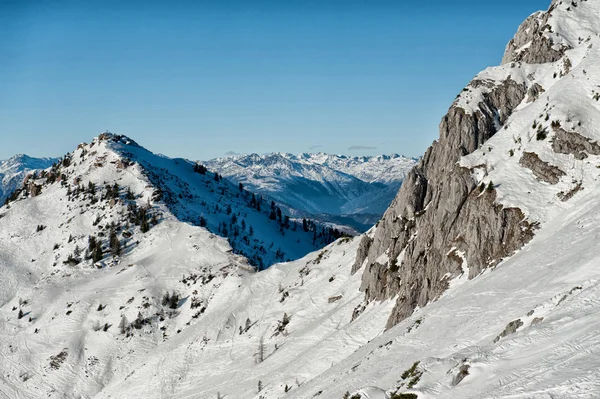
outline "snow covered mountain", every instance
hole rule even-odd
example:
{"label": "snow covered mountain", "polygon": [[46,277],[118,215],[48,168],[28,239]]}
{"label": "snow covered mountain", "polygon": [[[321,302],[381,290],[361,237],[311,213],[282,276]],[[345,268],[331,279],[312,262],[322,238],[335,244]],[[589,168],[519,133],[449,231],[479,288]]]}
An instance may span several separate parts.
{"label": "snow covered mountain", "polygon": [[[286,153],[272,153],[263,155],[254,154],[214,159],[203,163],[210,169],[214,170],[237,183],[241,182],[251,190],[268,195],[296,210],[313,215],[325,214],[334,215],[343,215],[352,218],[354,214],[373,215],[370,219],[373,223],[381,216],[392,200],[409,170],[416,164],[416,160],[397,155],[368,157],[351,157],[321,153],[313,154],[304,153],[297,156]],[[356,216],[359,225],[364,223],[364,217]]]}
{"label": "snow covered mountain", "polygon": [[[571,2],[554,1],[548,11],[537,13],[524,22],[507,48],[503,64],[481,72],[458,97],[442,121],[439,138],[410,173],[381,221],[361,237],[343,238],[302,258],[255,273],[242,256],[234,255],[225,239],[179,219],[177,198],[155,196],[158,171],[176,169],[173,159],[149,172],[142,165],[147,155],[122,137],[110,137],[81,148],[60,165],[29,179],[17,199],[0,210],[0,396],[9,398],[68,397],[119,398],[157,398],[496,399],[597,398],[600,393],[600,268],[600,200],[600,128],[600,0]],[[91,196],[85,182],[100,182]],[[168,173],[160,174],[162,182],[171,182]]]}
{"label": "snow covered mountain", "polygon": [[48,167],[57,160],[56,159],[48,158],[33,158],[23,154],[18,154],[9,159],[4,161],[0,161],[0,203],[3,203],[10,194],[21,185],[26,175],[31,171],[44,169]]}

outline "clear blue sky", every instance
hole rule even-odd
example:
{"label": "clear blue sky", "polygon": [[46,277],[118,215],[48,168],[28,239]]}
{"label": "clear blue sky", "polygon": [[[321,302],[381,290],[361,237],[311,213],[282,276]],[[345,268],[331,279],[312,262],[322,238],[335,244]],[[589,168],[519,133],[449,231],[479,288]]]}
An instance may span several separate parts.
{"label": "clear blue sky", "polygon": [[357,155],[395,152],[418,157],[438,135],[438,123],[456,95],[478,71],[500,62],[505,46],[523,20],[534,11],[547,8],[551,0],[457,1],[300,0],[190,1],[114,1],[0,0],[0,160],[19,152],[35,156],[60,156],[105,130],[128,135],[152,151],[193,159],[206,159],[232,152],[290,152],[321,151]]}

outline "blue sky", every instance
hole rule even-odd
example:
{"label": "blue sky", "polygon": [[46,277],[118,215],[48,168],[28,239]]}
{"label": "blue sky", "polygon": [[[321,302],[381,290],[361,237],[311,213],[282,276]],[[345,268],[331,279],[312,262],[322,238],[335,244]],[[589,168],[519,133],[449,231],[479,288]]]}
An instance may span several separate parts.
{"label": "blue sky", "polygon": [[395,152],[418,157],[438,135],[438,124],[454,98],[478,71],[500,62],[505,46],[523,20],[534,11],[548,8],[550,0],[506,0],[501,2],[473,1],[284,0],[136,2],[88,1],[0,1],[0,160],[21,152],[36,156],[60,156],[105,130],[128,135],[152,151],[193,159],[206,159],[232,152],[298,152],[319,151],[357,155]]}

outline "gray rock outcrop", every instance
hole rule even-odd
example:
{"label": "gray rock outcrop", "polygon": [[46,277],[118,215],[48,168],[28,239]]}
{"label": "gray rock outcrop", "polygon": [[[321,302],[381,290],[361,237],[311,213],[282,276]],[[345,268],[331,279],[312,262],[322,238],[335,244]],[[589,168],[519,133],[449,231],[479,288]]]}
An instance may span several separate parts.
{"label": "gray rock outcrop", "polygon": [[[526,97],[527,87],[509,78],[500,84],[490,88],[476,111],[470,113],[454,104],[440,124],[440,139],[429,148],[420,162],[411,172],[378,226],[372,240],[367,237],[363,238],[354,269],[365,264],[361,286],[368,300],[384,300],[398,295],[396,305],[388,321],[388,328],[410,315],[415,308],[439,297],[448,287],[448,276],[454,277],[462,273],[461,262],[451,255],[453,247],[464,252],[471,279],[484,269],[494,265],[529,241],[533,235],[533,226],[525,220],[524,214],[517,208],[505,208],[495,202],[495,190],[480,190],[469,169],[459,166],[457,162],[461,157],[474,151],[496,133],[496,122],[504,123],[511,113]],[[396,265],[396,259],[404,251],[403,260]],[[384,263],[378,259],[390,259]]]}
{"label": "gray rock outcrop", "polygon": [[566,176],[566,173],[556,166],[550,164],[540,159],[536,153],[528,152],[524,152],[519,162],[521,166],[531,170],[538,180],[551,184],[557,184],[562,176]]}
{"label": "gray rock outcrop", "polygon": [[507,46],[502,60],[502,64],[519,61],[530,64],[539,64],[556,61],[562,58],[565,52],[570,48],[563,44],[555,44],[552,39],[544,34],[545,32],[552,33],[552,29],[547,20],[552,16],[552,12],[556,6],[554,1],[548,11],[535,13],[526,19],[520,26],[514,38],[510,40]]}
{"label": "gray rock outcrop", "polygon": [[554,152],[564,154],[573,154],[577,160],[582,160],[588,157],[588,154],[595,155],[600,155],[600,145],[596,142],[589,139],[575,132],[568,132],[561,128],[554,128],[555,135],[552,141],[552,148]]}
{"label": "gray rock outcrop", "polygon": [[525,324],[523,322],[520,318],[509,323],[506,327],[493,341],[495,343],[499,341],[503,338],[507,336],[515,333],[518,329],[519,328]]}

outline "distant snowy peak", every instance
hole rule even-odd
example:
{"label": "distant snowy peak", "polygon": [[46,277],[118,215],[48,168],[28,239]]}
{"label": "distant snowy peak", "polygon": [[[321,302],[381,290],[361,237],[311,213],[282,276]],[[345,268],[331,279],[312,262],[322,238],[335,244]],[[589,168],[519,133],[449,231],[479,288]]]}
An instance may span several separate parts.
{"label": "distant snowy peak", "polygon": [[205,162],[209,166],[229,165],[231,169],[236,165],[246,167],[262,168],[279,167],[283,170],[293,170],[292,164],[308,166],[320,166],[355,177],[366,182],[380,182],[386,184],[402,181],[408,172],[416,163],[419,159],[406,157],[396,154],[372,156],[351,156],[329,154],[321,152],[317,153],[303,153],[296,155],[289,153],[278,152],[259,155],[255,153],[246,155],[240,155],[218,158]]}
{"label": "distant snowy peak", "polygon": [[419,160],[415,158],[409,158],[396,154],[372,156],[349,157],[342,155],[335,155],[320,153],[315,154],[310,154],[309,161],[323,165],[335,170],[348,174],[367,182],[371,183],[376,182],[388,185],[394,183],[402,182],[410,170],[416,163]]}
{"label": "distant snowy peak", "polygon": [[0,203],[3,203],[8,196],[17,188],[21,185],[25,176],[30,172],[34,170],[47,169],[57,160],[53,158],[36,158],[23,154],[18,154],[7,160],[0,161]]}
{"label": "distant snowy peak", "polygon": [[[391,155],[352,157],[322,153],[304,153],[297,155],[286,153],[272,153],[260,155],[253,154],[214,159],[203,163],[209,168],[238,183],[242,183],[254,191],[266,194],[298,210],[313,214],[347,215],[352,214],[370,214],[379,217],[386,209],[409,170],[416,164],[416,160],[395,154]],[[369,200],[377,197],[376,201]]]}

